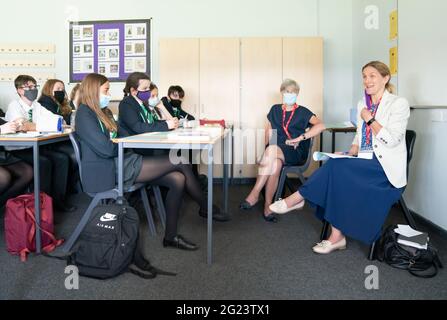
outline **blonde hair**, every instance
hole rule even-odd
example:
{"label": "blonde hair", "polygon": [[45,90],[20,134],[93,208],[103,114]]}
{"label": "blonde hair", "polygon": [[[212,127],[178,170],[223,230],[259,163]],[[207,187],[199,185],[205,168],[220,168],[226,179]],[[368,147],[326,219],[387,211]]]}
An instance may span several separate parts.
{"label": "blonde hair", "polygon": [[282,83],[280,88],[280,92],[284,92],[287,88],[291,86],[295,88],[294,91],[298,94],[300,90],[300,87],[296,81],[291,79],[285,79]]}
{"label": "blonde hair", "polygon": [[389,79],[386,85],[385,84],[385,89],[389,91],[390,93],[394,94],[396,90],[395,91],[395,86],[390,83],[391,78],[391,74],[390,70],[386,64],[382,62],[378,61],[371,61],[362,68],[362,73],[367,67],[371,67],[377,70],[381,75],[383,77],[389,76]]}
{"label": "blonde hair", "polygon": [[100,87],[109,81],[105,76],[95,73],[91,73],[85,77],[81,84],[80,89],[80,102],[90,108],[96,114],[98,118],[105,126],[110,132],[117,132],[117,125],[113,118],[110,117],[111,111],[107,108],[101,109],[100,104],[99,98],[100,94]]}
{"label": "blonde hair", "polygon": [[50,79],[45,82],[45,83],[42,89],[41,97],[42,96],[44,95],[50,98],[59,106],[60,106],[61,113],[64,117],[65,116],[69,115],[72,111],[72,110],[69,104],[67,94],[65,93],[64,101],[60,104],[54,97],[54,87],[57,83],[61,83],[65,86],[64,82],[62,80],[56,79]]}

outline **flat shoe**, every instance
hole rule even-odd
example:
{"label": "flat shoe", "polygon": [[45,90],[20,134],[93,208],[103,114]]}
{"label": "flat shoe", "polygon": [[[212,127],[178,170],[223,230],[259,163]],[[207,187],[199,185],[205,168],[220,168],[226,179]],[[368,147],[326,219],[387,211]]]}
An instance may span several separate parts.
{"label": "flat shoe", "polygon": [[305,200],[302,201],[296,205],[292,207],[288,208],[286,203],[285,200],[281,199],[279,199],[279,200],[269,206],[269,209],[274,212],[278,214],[284,214],[293,210],[300,209],[304,208]]}
{"label": "flat shoe", "polygon": [[248,201],[244,200],[245,201],[241,202],[239,208],[243,210],[249,210],[253,208],[256,204],[256,203],[253,205],[251,205]]}
{"label": "flat shoe", "polygon": [[318,243],[312,248],[315,253],[324,254],[328,254],[336,250],[342,250],[346,249],[346,238],[344,238],[333,245],[330,241],[324,240],[322,242]]}
{"label": "flat shoe", "polygon": [[264,218],[265,221],[272,223],[277,223],[279,221],[275,214],[273,213],[270,214],[266,216],[266,215],[263,214],[265,213],[261,213],[263,218]]}

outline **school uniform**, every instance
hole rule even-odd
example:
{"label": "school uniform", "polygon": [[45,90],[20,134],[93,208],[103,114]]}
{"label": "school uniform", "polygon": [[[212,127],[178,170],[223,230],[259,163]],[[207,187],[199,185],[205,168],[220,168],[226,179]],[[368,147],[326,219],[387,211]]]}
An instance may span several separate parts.
{"label": "school uniform", "polygon": [[360,116],[361,110],[366,107],[368,103],[366,99],[359,102],[358,106],[357,133],[353,143],[359,146],[361,155],[372,159],[331,159],[312,175],[308,180],[299,190],[300,194],[312,205],[317,207],[316,216],[327,221],[345,235],[369,244],[377,240],[381,234],[381,229],[392,205],[398,201],[406,184],[406,176],[407,154],[405,136],[410,110],[408,102],[404,99],[391,94],[386,90],[378,105],[370,105],[371,111],[376,112],[375,118],[383,127],[378,134],[374,135]]}
{"label": "school uniform", "polygon": [[[118,132],[114,133],[108,131],[104,124],[100,121],[94,111],[90,109],[87,105],[81,104],[78,108],[76,116],[76,133],[78,137],[81,151],[82,179],[83,187],[84,191],[94,193],[101,192],[115,188],[117,184],[118,152],[118,145],[112,142],[112,137],[124,137],[130,135],[125,129],[118,126]],[[124,188],[128,188],[133,185],[141,170],[142,164],[142,156],[131,152],[126,152],[124,159]]]}
{"label": "school uniform", "polygon": [[167,97],[163,97],[161,100],[163,104],[167,110],[171,115],[171,116],[176,117],[179,119],[183,118],[187,118],[187,120],[195,120],[195,117],[185,111],[180,107],[181,108],[174,108],[171,104]]}
{"label": "school uniform", "polygon": [[50,97],[45,95],[42,95],[37,102],[49,111],[56,115],[62,116],[64,120],[67,125],[70,125],[70,119],[71,113],[67,115],[62,115],[60,105]]}

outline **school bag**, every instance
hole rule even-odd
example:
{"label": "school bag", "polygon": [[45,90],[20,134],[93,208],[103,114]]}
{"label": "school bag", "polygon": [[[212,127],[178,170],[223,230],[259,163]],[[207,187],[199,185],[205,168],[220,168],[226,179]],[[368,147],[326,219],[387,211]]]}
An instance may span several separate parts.
{"label": "school bag", "polygon": [[41,191],[40,196],[40,224],[36,226],[34,193],[22,195],[7,201],[5,212],[5,235],[7,251],[14,255],[19,255],[22,261],[26,261],[28,254],[36,251],[35,238],[37,228],[41,233],[42,252],[46,253],[50,252],[63,243],[63,239],[58,239],[54,236],[53,211],[52,198]]}
{"label": "school bag", "polygon": [[121,199],[122,204],[116,203],[108,204],[104,204],[96,206],[92,213],[92,217],[85,227],[76,243],[72,252],[67,260],[67,265],[74,265],[78,267],[79,275],[99,279],[107,279],[115,277],[124,273],[129,272],[146,279],[155,278],[158,274],[174,276],[177,274],[163,271],[152,266],[148,260],[144,257],[138,245],[139,227],[139,217],[137,211],[126,203],[125,199]]}

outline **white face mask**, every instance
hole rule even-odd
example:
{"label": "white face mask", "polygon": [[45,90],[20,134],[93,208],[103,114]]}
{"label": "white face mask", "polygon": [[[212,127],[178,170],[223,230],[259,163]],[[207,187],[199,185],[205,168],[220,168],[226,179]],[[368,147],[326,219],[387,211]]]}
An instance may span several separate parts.
{"label": "white face mask", "polygon": [[286,105],[291,106],[295,105],[297,100],[297,94],[295,93],[284,93],[283,96],[283,100]]}
{"label": "white face mask", "polygon": [[148,101],[149,106],[154,107],[156,107],[160,102],[159,98],[157,97],[151,97]]}

